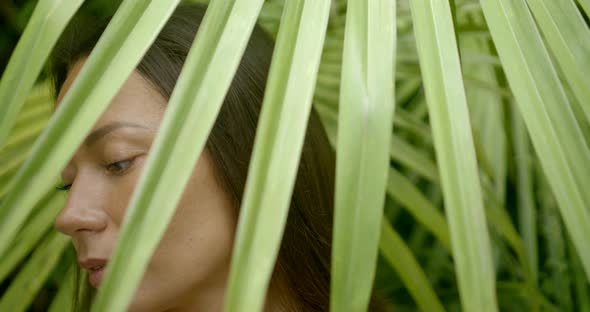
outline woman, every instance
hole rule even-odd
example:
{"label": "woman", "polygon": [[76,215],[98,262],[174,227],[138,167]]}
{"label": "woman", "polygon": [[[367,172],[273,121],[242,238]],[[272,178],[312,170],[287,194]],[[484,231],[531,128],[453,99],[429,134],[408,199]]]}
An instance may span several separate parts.
{"label": "woman", "polygon": [[[245,53],[208,140],[168,227],[152,258],[130,306],[130,311],[221,311],[227,283],[233,240],[258,118],[273,49],[272,41],[260,28],[255,28]],[[113,250],[126,208],[164,113],[165,108],[205,10],[201,6],[183,5],[176,10],[139,65],[125,83],[62,172],[64,184],[60,189],[69,191],[67,203],[55,220],[56,228],[71,237],[81,267],[89,272],[90,291],[78,299],[79,308],[86,309],[101,281],[104,269]],[[327,311],[329,302],[330,263],[334,177],[334,155],[316,113],[312,111],[310,118],[283,240],[266,298],[265,311]],[[69,26],[55,50],[52,63],[58,106],[70,87],[107,24],[106,20],[98,26]],[[379,309],[372,303],[371,311]]]}

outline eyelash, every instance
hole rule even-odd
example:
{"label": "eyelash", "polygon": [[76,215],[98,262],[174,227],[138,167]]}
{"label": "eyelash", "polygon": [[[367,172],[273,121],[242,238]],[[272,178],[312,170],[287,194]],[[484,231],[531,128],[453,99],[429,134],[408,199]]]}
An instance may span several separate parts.
{"label": "eyelash", "polygon": [[68,191],[70,189],[71,185],[70,183],[69,185],[67,185],[57,186],[56,189],[60,191]]}
{"label": "eyelash", "polygon": [[[110,163],[105,166],[105,171],[106,169],[108,173],[112,175],[121,175],[124,173],[133,165],[135,158],[129,158],[131,159],[127,159]],[[128,163],[128,165],[120,171],[116,172],[111,172],[109,168],[113,167],[114,166],[119,166],[123,163]],[[67,191],[71,189],[72,184],[66,184],[68,185],[57,186],[56,189],[62,191]]]}

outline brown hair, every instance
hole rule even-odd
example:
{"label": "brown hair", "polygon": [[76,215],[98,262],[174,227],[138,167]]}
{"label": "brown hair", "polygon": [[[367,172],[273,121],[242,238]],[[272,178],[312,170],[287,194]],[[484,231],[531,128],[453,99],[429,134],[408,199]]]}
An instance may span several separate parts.
{"label": "brown hair", "polygon": [[[310,116],[285,230],[270,288],[278,275],[284,277],[291,292],[304,311],[328,311],[329,302],[330,268],[335,162],[335,156],[316,112],[312,109]],[[211,154],[220,179],[233,198],[236,209],[240,208],[261,105],[273,50],[273,41],[259,27],[255,27],[243,57],[205,147]],[[181,5],[175,11],[136,69],[167,99],[170,97],[181,69],[205,12],[205,7],[197,5]],[[61,88],[70,66],[83,56],[88,55],[97,42],[108,23],[108,19],[90,27],[87,20],[72,22],[61,37],[52,57],[52,70],[56,95]],[[77,299],[83,306],[89,304],[89,295]],[[379,310],[373,301],[371,311]]]}

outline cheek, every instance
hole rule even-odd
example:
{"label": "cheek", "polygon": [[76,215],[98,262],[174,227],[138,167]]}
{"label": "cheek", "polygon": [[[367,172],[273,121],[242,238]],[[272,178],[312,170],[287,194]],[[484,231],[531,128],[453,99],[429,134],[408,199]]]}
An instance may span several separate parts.
{"label": "cheek", "polygon": [[215,255],[228,253],[233,241],[235,218],[231,204],[219,190],[211,188],[189,184],[182,198],[164,236],[161,247],[168,255],[173,257],[177,260],[187,259],[191,261],[198,261],[202,264],[206,262],[212,262],[211,258]]}
{"label": "cheek", "polygon": [[109,203],[107,207],[110,216],[115,226],[119,229],[122,224],[127,208],[130,202],[131,198],[141,174],[144,165],[145,157],[140,157],[134,161],[132,170],[128,174],[121,176],[113,176],[107,178],[108,190],[108,196]]}
{"label": "cheek", "polygon": [[189,262],[193,265],[198,264],[202,265],[207,264],[213,265],[221,257],[225,258],[231,250],[237,217],[236,212],[229,197],[223,188],[214,178],[212,166],[207,158],[201,157],[194,170],[161,243],[158,252],[162,250],[172,261]]}
{"label": "cheek", "polygon": [[184,302],[190,300],[197,294],[207,296],[206,294],[224,287],[227,280],[237,218],[235,209],[229,197],[223,189],[215,180],[209,168],[203,168],[203,162],[199,162],[197,168],[191,177],[174,215],[161,241],[154,254],[146,275],[138,293],[138,301],[145,300],[154,301],[151,306],[162,306],[157,303]]}

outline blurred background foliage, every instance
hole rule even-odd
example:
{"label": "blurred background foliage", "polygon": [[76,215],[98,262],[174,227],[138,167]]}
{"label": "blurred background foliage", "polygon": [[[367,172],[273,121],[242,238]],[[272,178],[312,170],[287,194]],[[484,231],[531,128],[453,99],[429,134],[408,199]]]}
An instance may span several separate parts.
{"label": "blurred background foliage", "polygon": [[[556,203],[514,104],[514,100],[477,1],[456,1],[455,18],[457,35],[460,45],[464,78],[471,116],[486,210],[491,233],[498,302],[500,311],[590,311],[590,289],[581,264],[560,216]],[[412,27],[411,15],[407,1],[398,1],[398,48],[396,78],[396,109],[392,142],[390,179],[385,207],[385,215],[413,253],[440,300],[448,311],[460,311],[461,307],[454,265],[449,251],[448,232],[434,215],[420,215],[432,209],[443,215],[443,200],[429,120]],[[7,190],[7,184],[50,116],[52,101],[45,71],[41,76],[20,114],[12,136],[0,149],[0,201]],[[333,144],[336,134],[339,76],[344,29],[345,3],[335,0],[331,17],[313,104],[320,114]],[[23,283],[24,291],[29,293],[30,304],[14,310],[46,311],[51,304],[67,299],[65,290],[58,295],[58,290],[67,288],[69,270],[75,258],[73,247],[62,243],[58,258],[38,263],[47,267],[47,278]],[[3,70],[37,2],[33,0],[0,0],[0,74]],[[374,289],[394,303],[397,311],[414,311],[419,309],[405,281],[382,252],[379,259]],[[0,261],[0,299],[17,279],[19,273],[49,242],[50,224],[46,221],[40,221],[31,246],[22,248],[22,255],[14,258],[19,263],[11,266],[6,258]],[[281,1],[267,1],[258,22],[272,35],[276,34],[282,8]],[[86,1],[80,10],[86,15],[98,18],[112,15],[120,2],[115,0]],[[590,127],[584,119],[579,104],[574,106],[586,140],[590,143]],[[27,229],[33,229],[35,220],[49,220],[37,209],[27,223]],[[64,200],[51,192],[45,202]],[[533,214],[525,215],[523,205],[533,205]],[[588,24],[588,17],[581,8],[580,13]],[[40,255],[40,259],[48,260],[52,257]],[[525,193],[531,196],[523,199]]]}
{"label": "blurred background foliage", "polygon": [[[4,72],[4,70],[14,49],[32,14],[38,0],[0,0],[0,73]],[[115,12],[121,1],[122,0],[100,0],[96,1],[88,1],[83,4],[79,11],[88,16],[98,18],[111,16]],[[47,76],[41,76],[40,79],[41,80]]]}

